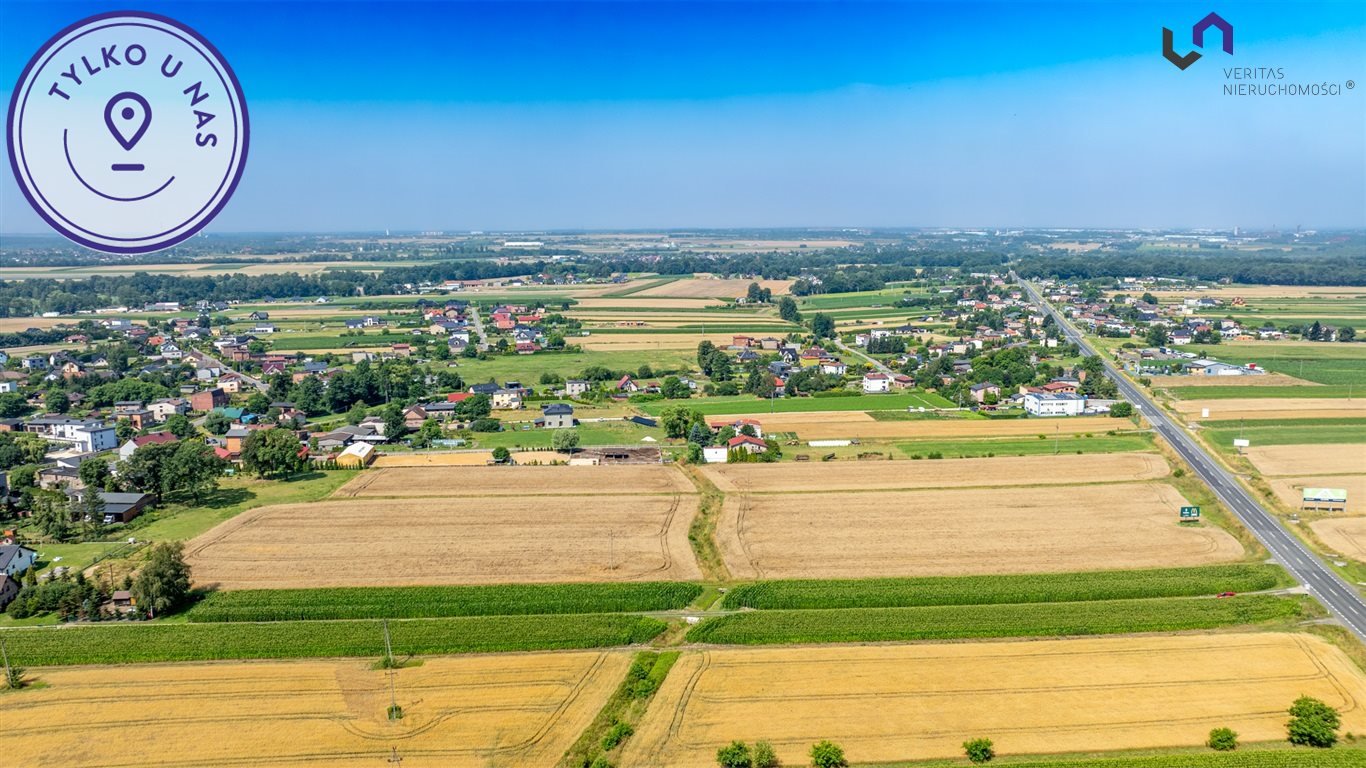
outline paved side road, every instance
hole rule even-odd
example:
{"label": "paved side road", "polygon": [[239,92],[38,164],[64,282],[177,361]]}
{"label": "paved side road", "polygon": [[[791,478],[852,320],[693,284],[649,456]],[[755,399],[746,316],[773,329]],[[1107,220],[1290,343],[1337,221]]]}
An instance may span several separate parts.
{"label": "paved side road", "polygon": [[[1330,567],[1313,554],[1270,513],[1180,425],[1138,387],[1125,378],[1110,361],[1102,356],[1108,377],[1115,381],[1122,396],[1140,409],[1154,428],[1195,471],[1219,498],[1266,547],[1277,560],[1361,640],[1366,643],[1366,601],[1359,592],[1336,575]],[[1050,315],[1063,331],[1068,341],[1075,343],[1087,354],[1095,354],[1080,332],[1055,309],[1045,302],[1029,282],[1021,280],[1020,284],[1033,302]]]}

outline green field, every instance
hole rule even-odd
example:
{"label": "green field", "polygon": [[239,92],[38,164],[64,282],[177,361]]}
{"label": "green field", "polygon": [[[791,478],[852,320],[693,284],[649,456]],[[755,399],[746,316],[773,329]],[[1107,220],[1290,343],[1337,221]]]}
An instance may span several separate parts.
{"label": "green field", "polygon": [[[897,448],[908,456],[926,456],[936,452],[947,458],[966,458],[996,456],[1027,456],[1060,453],[1114,453],[1153,450],[1153,439],[1146,434],[1108,435],[1081,435],[1054,436],[1048,434],[1043,441],[1036,437],[950,440],[928,440],[898,443]],[[1122,426],[1132,426],[1123,421]]]}
{"label": "green field", "polygon": [[1322,610],[1308,598],[1253,595],[1225,599],[1203,598],[1165,598],[1051,603],[757,611],[732,614],[706,620],[689,631],[686,638],[692,642],[722,644],[769,644],[875,642],[1038,636],[1044,637],[1189,630],[1298,621],[1318,615]]}
{"label": "green field", "polygon": [[696,368],[695,350],[657,349],[634,351],[586,351],[570,353],[539,353],[531,355],[515,355],[493,356],[486,360],[461,358],[453,360],[454,368],[468,384],[486,382],[493,378],[501,383],[510,380],[520,381],[527,386],[538,387],[541,374],[549,372],[565,378],[575,378],[588,366],[602,366],[612,371],[629,372],[634,377],[640,367],[647,364],[657,371],[690,372]]}
{"label": "green field", "polygon": [[187,613],[189,622],[250,622],[386,618],[395,619],[506,615],[614,613],[675,610],[684,608],[703,591],[701,586],[690,583],[664,582],[627,584],[563,584],[259,590],[247,590],[212,593]]}
{"label": "green field", "polygon": [[1293,581],[1281,567],[1263,563],[1186,568],[1047,574],[845,580],[794,580],[761,582],[734,587],[723,597],[726,609],[826,609],[1070,602],[1212,595],[1227,591],[1248,592],[1274,589],[1291,585]]}
{"label": "green field", "polygon": [[1306,444],[1366,443],[1366,418],[1333,419],[1286,419],[1245,421],[1217,421],[1205,422],[1200,432],[1208,442],[1221,450],[1232,451],[1232,440],[1240,437],[1250,440],[1252,446]]}
{"label": "green field", "polygon": [[770,401],[749,395],[699,398],[682,401],[660,401],[642,405],[640,409],[655,416],[671,405],[681,404],[707,415],[717,415],[766,412],[868,411],[881,410],[903,410],[909,407],[942,408],[952,407],[952,403],[935,394],[922,392],[905,392],[877,395],[855,395],[849,396],[777,398]]}
{"label": "green field", "polygon": [[[580,438],[580,445],[585,447],[597,445],[628,445],[640,443],[645,436],[652,436],[657,440],[662,440],[664,436],[660,428],[649,428],[630,422],[617,420],[608,422],[592,422],[582,423],[575,428]],[[491,449],[496,447],[519,448],[550,448],[554,430],[541,428],[521,429],[509,423],[505,431],[494,433],[473,433],[474,447]],[[570,456],[547,453],[545,463],[555,460],[566,461]],[[528,411],[528,418],[533,417],[535,411]],[[496,417],[506,412],[495,412]]]}
{"label": "green field", "polygon": [[[894,304],[906,295],[925,295],[925,289],[905,287],[901,288],[891,288],[879,291],[856,292],[810,296],[797,299],[800,309],[803,313],[842,308],[888,306]],[[913,312],[917,310],[907,310]]]}
{"label": "green field", "polygon": [[[264,623],[145,623],[100,624],[77,627],[28,628],[0,630],[13,665],[35,666],[241,659],[383,656],[384,642],[381,621],[364,621],[288,621]],[[664,623],[651,618],[621,614],[547,616],[489,616],[401,620],[388,622],[394,655],[476,653],[591,648],[630,645],[648,641],[664,630]]]}
{"label": "green field", "polygon": [[[1366,379],[1358,384],[1316,386],[1312,385],[1251,385],[1177,386],[1165,387],[1166,391],[1183,400],[1258,399],[1302,398],[1321,399],[1345,399],[1351,397],[1361,397],[1366,390]],[[1269,403],[1267,407],[1274,407],[1274,403]]]}
{"label": "green field", "polygon": [[1325,385],[1366,385],[1366,343],[1304,342],[1269,341],[1265,342],[1232,342],[1214,345],[1187,345],[1180,349],[1234,364],[1254,363],[1269,371],[1288,375]]}

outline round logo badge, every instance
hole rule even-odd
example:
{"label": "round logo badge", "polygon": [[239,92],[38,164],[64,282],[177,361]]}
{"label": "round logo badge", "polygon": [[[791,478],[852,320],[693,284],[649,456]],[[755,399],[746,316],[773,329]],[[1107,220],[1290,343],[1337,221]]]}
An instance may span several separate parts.
{"label": "round logo badge", "polygon": [[76,243],[104,252],[126,254],[146,253],[168,248],[194,235],[216,216],[230,198],[242,174],[248,149],[248,114],[240,84],[222,55],[197,32],[170,18],[143,12],[116,12],[89,17],[56,34],[30,59],[13,91],[7,120],[9,159],[19,186],[35,209],[51,226]]}

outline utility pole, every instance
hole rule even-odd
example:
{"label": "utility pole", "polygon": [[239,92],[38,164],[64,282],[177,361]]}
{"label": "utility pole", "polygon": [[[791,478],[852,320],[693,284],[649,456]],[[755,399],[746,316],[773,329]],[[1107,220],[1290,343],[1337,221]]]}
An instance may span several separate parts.
{"label": "utility pole", "polygon": [[391,747],[391,756],[385,761],[394,765],[399,765],[404,760],[398,753],[396,747]]}
{"label": "utility pole", "polygon": [[615,570],[615,552],[614,545],[615,531],[610,529],[609,534],[609,570]]}
{"label": "utility pole", "polygon": [[1059,451],[1060,427],[1060,424],[1055,424],[1055,432],[1054,451],[1054,455],[1057,455]]}
{"label": "utility pole", "polygon": [[0,656],[3,660],[3,664],[5,669],[5,687],[10,687],[13,681],[10,664],[8,660],[6,644],[5,638],[0,638]]}
{"label": "utility pole", "polygon": [[386,618],[382,623],[385,648],[385,659],[387,664],[392,665],[393,661],[393,657],[390,636]]}

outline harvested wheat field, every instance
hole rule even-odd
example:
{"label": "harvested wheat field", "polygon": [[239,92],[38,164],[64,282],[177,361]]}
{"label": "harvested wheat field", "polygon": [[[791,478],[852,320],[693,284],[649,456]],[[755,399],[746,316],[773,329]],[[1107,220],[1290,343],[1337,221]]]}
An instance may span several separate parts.
{"label": "harvested wheat field", "polygon": [[695,488],[678,468],[668,465],[599,465],[595,466],[483,466],[431,468],[381,468],[363,472],[335,492],[334,497],[406,497],[423,496],[454,497],[458,496],[595,495],[628,491],[633,495],[695,493]]}
{"label": "harvested wheat field", "polygon": [[1315,418],[1360,418],[1366,415],[1366,398],[1347,399],[1341,398],[1240,398],[1236,399],[1175,401],[1171,404],[1176,410],[1190,418],[1200,419],[1202,409],[1209,408],[1209,420],[1226,420],[1245,419],[1249,420]]}
{"label": "harvested wheat field", "polygon": [[1051,419],[934,419],[879,421],[862,411],[815,411],[778,413],[760,412],[715,416],[713,420],[723,418],[729,421],[747,418],[759,420],[766,432],[795,432],[801,440],[869,438],[967,438],[1042,435],[1053,436],[1056,431],[1063,435],[1087,433],[1103,434],[1116,428],[1116,420],[1106,416]]}
{"label": "harvested wheat field", "polygon": [[893,467],[878,463],[832,463],[718,464],[705,466],[702,471],[725,493],[745,492],[749,493],[867,491],[899,489],[1072,484],[1079,482],[1113,482],[1150,480],[1164,477],[1171,471],[1164,458],[1156,453],[1099,454],[951,459],[931,462],[898,463]]}
{"label": "harvested wheat field", "polygon": [[[729,346],[732,340],[732,334],[703,334],[692,332],[678,333],[626,333],[596,334],[575,339],[571,342],[587,350],[630,352],[634,351],[647,351],[660,349],[689,350],[695,349],[704,339],[722,348]],[[757,335],[761,331],[750,331]]]}
{"label": "harvested wheat field", "polygon": [[1366,474],[1354,474],[1352,475],[1328,475],[1272,478],[1267,481],[1285,505],[1291,509],[1299,509],[1302,502],[1302,490],[1307,487],[1314,488],[1337,488],[1346,489],[1350,512],[1361,514],[1366,513]]}
{"label": "harvested wheat field", "polygon": [[395,690],[404,716],[399,722],[386,720],[390,694],[385,672],[371,669],[372,660],[191,664],[50,668],[36,675],[50,686],[7,698],[4,708],[6,765],[141,768],[152,766],[287,766],[382,765],[396,746],[406,766],[553,765],[598,712],[625,673],[631,658],[629,653],[555,653],[431,658],[397,673]]}
{"label": "harvested wheat field", "polygon": [[672,298],[634,294],[630,296],[618,297],[598,297],[581,299],[575,306],[576,309],[670,309],[689,310],[704,309],[723,305],[720,300],[708,298]]}
{"label": "harvested wheat field", "polygon": [[[459,466],[463,467],[486,466],[493,460],[491,450],[474,450],[468,451],[398,453],[378,456],[372,464],[372,468],[425,467],[442,467]],[[549,462],[556,455],[545,451],[511,451],[510,455],[513,462],[520,464]],[[560,461],[564,456],[559,456]]]}
{"label": "harvested wheat field", "polygon": [[538,496],[404,500],[352,500],[269,506],[252,510],[222,524],[190,542],[186,553],[197,583],[228,589],[554,582],[685,580],[701,578],[688,542],[688,528],[697,507],[696,495],[652,496]]}
{"label": "harvested wheat field", "polygon": [[1328,474],[1356,474],[1366,468],[1366,444],[1349,444],[1336,444],[1254,446],[1245,450],[1246,455],[1264,476],[1286,476]]}
{"label": "harvested wheat field", "polygon": [[1237,561],[1245,551],[1232,535],[1214,526],[1184,527],[1178,523],[1178,508],[1189,503],[1172,486],[1153,482],[1068,487],[870,492],[853,497],[841,494],[728,495],[715,538],[734,578],[840,578],[1054,572],[1195,565]]}
{"label": "harvested wheat field", "polygon": [[1354,517],[1334,517],[1310,522],[1310,527],[1329,552],[1366,563],[1366,517],[1356,516]]}
{"label": "harvested wheat field", "polygon": [[685,654],[673,668],[626,747],[622,766],[668,765],[674,768],[714,767],[716,749],[736,738],[770,741],[784,765],[807,765],[809,745],[822,738],[838,742],[856,764],[962,756],[964,739],[989,735],[1000,755],[1201,745],[1213,727],[1231,727],[1247,742],[1285,739],[1286,707],[1301,694],[1316,697],[1341,710],[1344,731],[1366,728],[1366,678],[1339,649],[1310,634],[1263,633],[862,647],[712,650]]}
{"label": "harvested wheat field", "polygon": [[632,297],[707,298],[734,298],[746,296],[750,284],[757,282],[761,287],[770,289],[775,296],[789,293],[794,280],[764,280],[693,278],[672,281],[648,288],[632,295]]}

